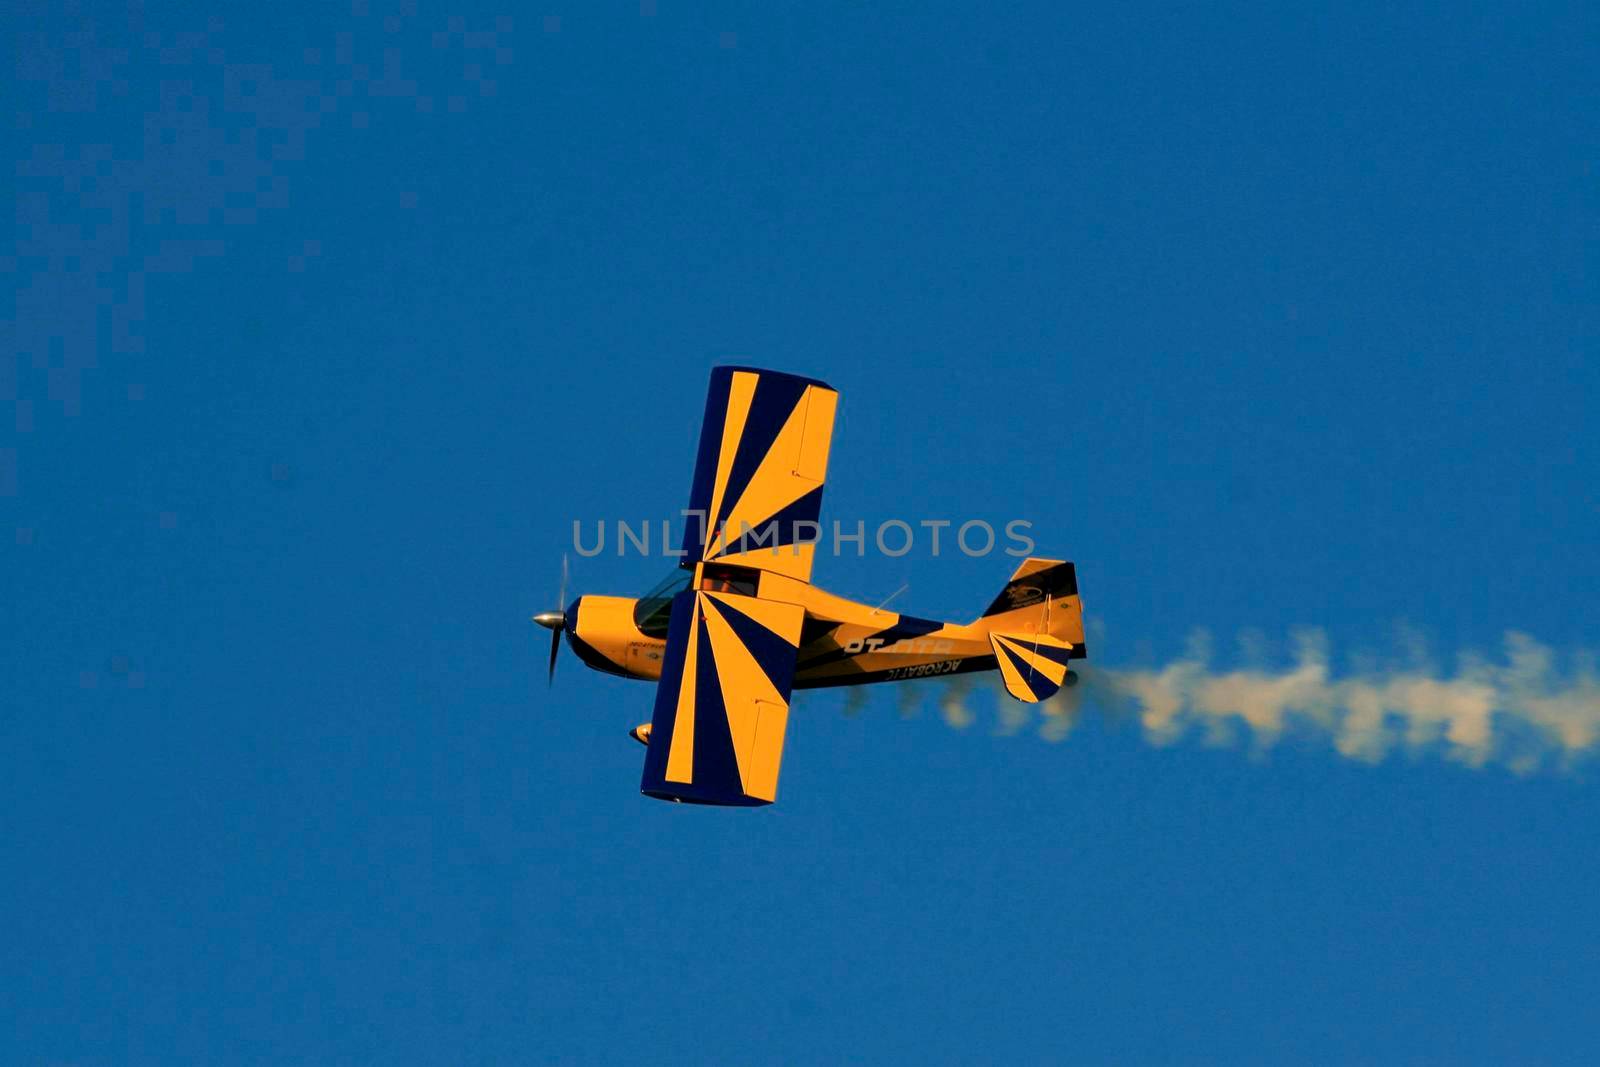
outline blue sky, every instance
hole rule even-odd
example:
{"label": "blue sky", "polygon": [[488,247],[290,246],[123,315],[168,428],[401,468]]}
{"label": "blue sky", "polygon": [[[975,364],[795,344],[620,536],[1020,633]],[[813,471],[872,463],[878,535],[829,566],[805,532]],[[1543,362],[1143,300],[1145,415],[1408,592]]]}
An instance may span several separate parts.
{"label": "blue sky", "polygon": [[[842,392],[824,517],[1026,519],[1043,554],[1076,560],[1104,669],[1161,668],[1203,627],[1217,668],[1291,664],[1293,633],[1311,627],[1338,662],[1442,672],[1465,650],[1500,657],[1508,629],[1568,657],[1595,642],[1599,495],[1595,69],[1600,65],[1592,7],[1578,5],[1123,6],[589,5],[545,12],[377,3],[226,8],[211,16],[83,4],[4,18],[15,71],[6,102],[15,162],[0,484],[0,1060],[32,1063],[836,1062],[1591,1062],[1600,1054],[1600,800],[1592,760],[1549,761],[1533,774],[1457,760],[1438,743],[1345,759],[1323,732],[1210,744],[1202,730],[1154,745],[1129,707],[1089,702],[1064,741],[1038,736],[1037,719],[1008,733],[987,694],[972,698],[976,722],[953,730],[936,706],[939,689],[801,695],[789,736],[781,799],[759,811],[682,810],[637,795],[642,752],[625,732],[648,717],[653,691],[564,660],[552,689],[529,614],[552,606],[572,519],[673,517],[687,496],[708,368],[721,361],[824,377]],[[867,601],[905,584],[896,608],[964,619],[988,602],[1014,562],[955,553],[819,561],[815,578]],[[638,593],[661,577],[660,559],[573,559],[573,592]],[[1426,634],[1434,665],[1418,666],[1409,633]]]}

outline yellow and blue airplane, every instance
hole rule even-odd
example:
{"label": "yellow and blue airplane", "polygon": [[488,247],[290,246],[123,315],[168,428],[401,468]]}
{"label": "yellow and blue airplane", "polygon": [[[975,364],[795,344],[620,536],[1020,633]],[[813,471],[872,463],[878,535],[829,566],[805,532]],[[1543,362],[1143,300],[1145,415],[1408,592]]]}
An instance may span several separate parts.
{"label": "yellow and blue airplane", "polygon": [[809,583],[838,393],[818,380],[755,368],[717,366],[712,372],[679,568],[642,598],[583,595],[561,610],[534,615],[533,621],[553,631],[549,666],[552,677],[562,634],[580,659],[595,670],[658,683],[652,719],[630,733],[647,747],[641,792],[669,801],[719,805],[759,806],[775,800],[792,689],[914,679],[999,669],[1009,695],[1026,702],[1040,702],[1075,680],[1069,661],[1086,656],[1080,598],[1072,562],[1026,558],[982,615],[968,623],[941,622],[887,611],[826,592]]}

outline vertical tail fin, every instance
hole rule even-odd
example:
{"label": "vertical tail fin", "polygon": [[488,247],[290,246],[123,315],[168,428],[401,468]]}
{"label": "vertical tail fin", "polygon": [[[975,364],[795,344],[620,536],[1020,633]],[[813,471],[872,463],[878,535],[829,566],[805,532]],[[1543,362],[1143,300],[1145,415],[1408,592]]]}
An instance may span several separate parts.
{"label": "vertical tail fin", "polygon": [[1018,637],[1029,634],[1044,634],[1071,645],[1069,657],[1075,659],[1086,657],[1081,601],[1073,562],[1029,557],[1021,563],[1004,588],[974,624],[992,633],[998,632]]}

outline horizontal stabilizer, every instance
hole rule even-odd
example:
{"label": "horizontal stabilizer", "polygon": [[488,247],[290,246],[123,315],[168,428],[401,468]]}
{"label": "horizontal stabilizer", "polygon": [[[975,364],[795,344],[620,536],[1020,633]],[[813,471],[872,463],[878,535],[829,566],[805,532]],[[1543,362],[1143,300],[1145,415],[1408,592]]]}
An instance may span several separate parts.
{"label": "horizontal stabilizer", "polygon": [[1016,699],[1029,703],[1042,701],[1055,694],[1067,679],[1069,660],[1074,657],[1072,643],[1044,633],[1024,634],[1009,634],[990,632],[989,639],[1007,690]]}

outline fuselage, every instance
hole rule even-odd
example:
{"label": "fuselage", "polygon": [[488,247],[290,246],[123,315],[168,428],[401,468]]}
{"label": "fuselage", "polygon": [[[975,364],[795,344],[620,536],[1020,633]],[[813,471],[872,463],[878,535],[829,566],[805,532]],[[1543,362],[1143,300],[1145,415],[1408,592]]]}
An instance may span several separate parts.
{"label": "fuselage", "polygon": [[[808,583],[769,572],[745,570],[732,575],[705,567],[698,587],[718,591],[743,591],[749,583],[759,586],[750,595],[801,605],[805,612],[793,683],[796,689],[902,680],[993,669],[996,665],[986,626],[979,623],[952,623],[904,615],[837,596]],[[652,681],[660,678],[666,639],[666,619],[659,596],[641,598],[585,595],[572,602],[565,612],[565,632],[570,646],[589,667],[625,677]]]}

